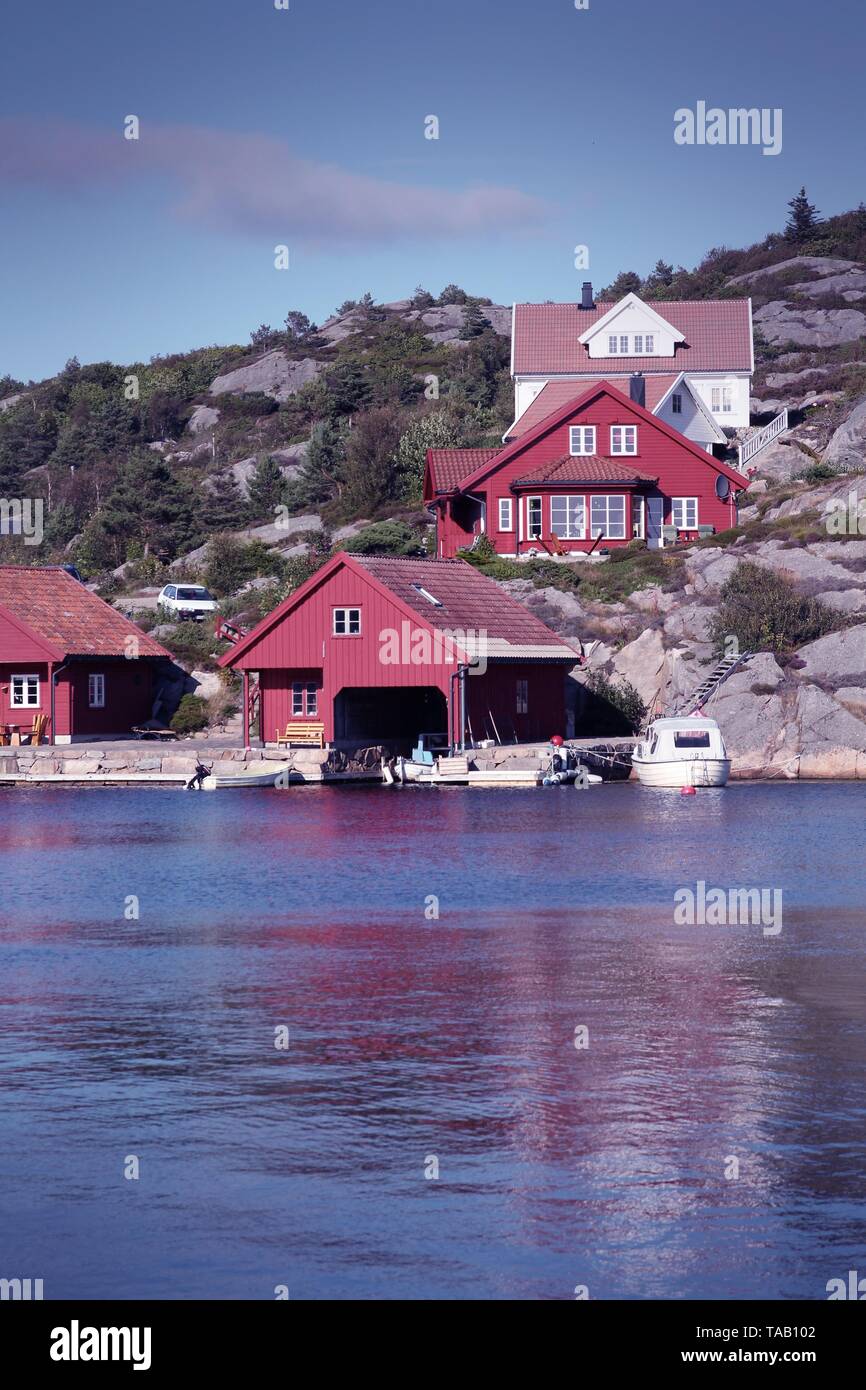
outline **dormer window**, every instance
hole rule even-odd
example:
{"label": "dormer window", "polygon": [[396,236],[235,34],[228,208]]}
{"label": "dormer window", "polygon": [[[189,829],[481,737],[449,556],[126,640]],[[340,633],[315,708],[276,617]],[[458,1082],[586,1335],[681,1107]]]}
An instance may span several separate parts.
{"label": "dormer window", "polygon": [[612,425],[610,429],[610,452],[612,456],[621,455],[637,455],[637,426],[631,425]]}
{"label": "dormer window", "polygon": [[618,350],[618,340],[616,335],[609,335],[608,339],[609,353],[611,355],[616,355]]}
{"label": "dormer window", "polygon": [[570,455],[575,456],[595,455],[596,451],[596,426],[571,426],[570,431]]}

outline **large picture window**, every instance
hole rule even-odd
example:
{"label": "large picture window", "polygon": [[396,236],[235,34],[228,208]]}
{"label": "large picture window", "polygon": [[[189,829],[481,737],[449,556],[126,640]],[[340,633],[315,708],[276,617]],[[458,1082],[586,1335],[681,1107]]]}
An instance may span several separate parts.
{"label": "large picture window", "polygon": [[551,532],[561,539],[580,540],[585,539],[585,498],[581,495],[551,496],[550,506],[551,512]]}
{"label": "large picture window", "polygon": [[603,537],[607,539],[626,539],[626,497],[622,495],[598,495],[591,497],[590,517],[592,538]]}

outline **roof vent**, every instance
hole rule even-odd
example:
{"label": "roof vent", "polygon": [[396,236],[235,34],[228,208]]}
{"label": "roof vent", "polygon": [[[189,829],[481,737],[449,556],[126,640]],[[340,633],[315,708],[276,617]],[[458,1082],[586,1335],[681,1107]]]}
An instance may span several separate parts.
{"label": "roof vent", "polygon": [[591,282],[583,282],[582,289],[581,310],[590,310],[594,308],[593,289]]}

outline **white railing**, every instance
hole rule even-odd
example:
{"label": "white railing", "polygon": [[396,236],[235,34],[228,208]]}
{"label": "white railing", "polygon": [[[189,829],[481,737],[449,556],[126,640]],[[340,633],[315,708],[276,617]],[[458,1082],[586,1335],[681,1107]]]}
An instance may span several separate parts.
{"label": "white railing", "polygon": [[788,429],[788,412],[787,407],[765,427],[748,437],[739,447],[739,467],[741,472],[745,465],[766,447],[772,441]]}

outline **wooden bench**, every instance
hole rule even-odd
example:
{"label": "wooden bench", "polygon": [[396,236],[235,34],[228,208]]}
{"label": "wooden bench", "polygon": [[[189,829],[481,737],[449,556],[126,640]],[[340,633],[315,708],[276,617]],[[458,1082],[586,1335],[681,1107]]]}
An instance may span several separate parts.
{"label": "wooden bench", "polygon": [[303,721],[298,720],[287,722],[285,733],[281,735],[279,727],[276,732],[276,745],[289,747],[295,744],[324,748],[324,724],[320,722]]}

